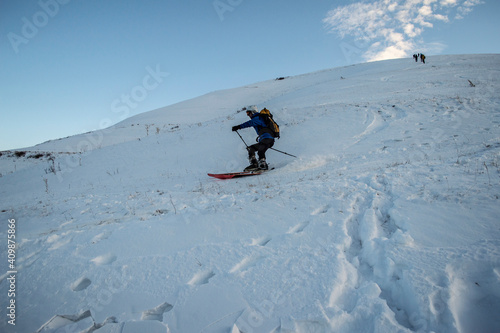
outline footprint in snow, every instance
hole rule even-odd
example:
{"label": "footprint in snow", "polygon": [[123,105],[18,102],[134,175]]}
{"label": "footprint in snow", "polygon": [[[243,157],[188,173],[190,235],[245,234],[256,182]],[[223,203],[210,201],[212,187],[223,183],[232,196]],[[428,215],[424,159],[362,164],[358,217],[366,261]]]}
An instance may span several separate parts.
{"label": "footprint in snow", "polygon": [[309,224],[309,222],[302,222],[290,228],[287,232],[287,234],[294,234],[302,232]]}
{"label": "footprint in snow", "polygon": [[269,236],[262,236],[264,237],[256,238],[252,239],[252,241],[251,245],[254,246],[264,246],[268,244],[271,240],[272,238]]}
{"label": "footprint in snow", "polygon": [[196,273],[188,283],[188,285],[198,285],[207,284],[212,277],[216,275],[215,274],[212,270],[207,270],[209,271],[204,271]]}
{"label": "footprint in snow", "polygon": [[82,277],[80,278],[71,284],[71,289],[74,291],[80,291],[85,289],[91,284],[91,280],[85,277]]}
{"label": "footprint in snow", "polygon": [[70,232],[66,232],[61,235],[52,235],[47,238],[47,242],[48,244],[52,244],[50,248],[47,250],[52,251],[58,249],[63,246],[70,243],[72,239],[72,237],[63,237],[68,235],[69,233]]}
{"label": "footprint in snow", "polygon": [[253,266],[255,266],[259,260],[263,259],[265,257],[259,256],[248,256],[243,259],[230,270],[230,273],[235,273],[242,272]]}
{"label": "footprint in snow", "polygon": [[93,237],[91,241],[92,244],[95,244],[99,242],[108,238],[111,234],[111,232],[103,232]]}
{"label": "footprint in snow", "polygon": [[165,302],[152,309],[147,310],[143,312],[142,313],[141,320],[156,320],[162,322],[163,320],[163,314],[170,311],[173,307],[172,305],[166,302]]}
{"label": "footprint in snow", "polygon": [[327,204],[327,205],[322,206],[314,210],[311,214],[312,216],[317,215],[327,213],[330,208],[330,205]]}
{"label": "footprint in snow", "polygon": [[115,255],[111,253],[107,253],[109,254],[102,255],[95,258],[91,260],[93,262],[97,265],[108,265],[115,261],[117,259],[116,255]]}

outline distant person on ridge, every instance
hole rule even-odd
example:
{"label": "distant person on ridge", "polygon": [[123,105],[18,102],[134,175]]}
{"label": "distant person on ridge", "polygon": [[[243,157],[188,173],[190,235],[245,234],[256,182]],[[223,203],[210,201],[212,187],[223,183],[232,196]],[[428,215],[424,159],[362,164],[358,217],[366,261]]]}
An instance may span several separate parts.
{"label": "distant person on ridge", "polygon": [[[265,152],[274,145],[274,138],[272,130],[268,128],[264,120],[258,111],[257,106],[251,106],[246,109],[246,115],[252,119],[239,125],[232,127],[232,131],[237,131],[244,128],[253,127],[258,135],[257,139],[258,143],[247,147],[250,165],[244,171],[259,170],[268,170],[268,165],[266,162]],[[259,159],[257,161],[255,154],[257,151]]]}
{"label": "distant person on ridge", "polygon": [[420,54],[420,56],[422,63],[426,64],[425,63],[425,58],[426,58],[424,54]]}
{"label": "distant person on ridge", "polygon": [[413,57],[416,63],[417,61],[418,63],[418,59],[419,55],[418,54],[414,54]]}

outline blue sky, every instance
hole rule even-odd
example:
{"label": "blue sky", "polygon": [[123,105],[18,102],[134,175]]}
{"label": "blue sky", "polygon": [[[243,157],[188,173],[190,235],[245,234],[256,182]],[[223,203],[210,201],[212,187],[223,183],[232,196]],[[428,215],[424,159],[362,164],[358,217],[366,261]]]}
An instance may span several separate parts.
{"label": "blue sky", "polygon": [[283,0],[146,0],[142,1],[112,0],[50,0],[28,1],[0,0],[0,150],[28,147],[45,141],[103,128],[133,115],[165,106],[217,90],[236,87],[255,82],[369,61],[410,56],[415,52],[424,52],[431,63],[433,54],[500,53],[499,22],[500,0],[411,0],[344,1],[324,0],[305,1]]}

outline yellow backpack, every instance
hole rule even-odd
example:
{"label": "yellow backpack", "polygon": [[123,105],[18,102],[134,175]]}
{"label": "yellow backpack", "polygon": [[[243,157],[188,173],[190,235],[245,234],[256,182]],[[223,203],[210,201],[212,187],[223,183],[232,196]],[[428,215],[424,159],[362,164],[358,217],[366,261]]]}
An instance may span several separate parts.
{"label": "yellow backpack", "polygon": [[274,138],[280,138],[280,132],[279,125],[274,121],[273,116],[267,108],[265,108],[260,111],[260,115],[266,124],[267,128],[269,128],[271,131]]}

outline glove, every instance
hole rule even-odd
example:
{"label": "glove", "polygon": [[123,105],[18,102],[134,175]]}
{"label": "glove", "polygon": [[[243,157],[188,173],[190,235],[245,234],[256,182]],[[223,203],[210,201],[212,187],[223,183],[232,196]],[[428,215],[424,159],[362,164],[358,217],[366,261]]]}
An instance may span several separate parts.
{"label": "glove", "polygon": [[238,125],[237,126],[233,126],[232,129],[233,133],[235,131],[237,131],[242,128]]}

